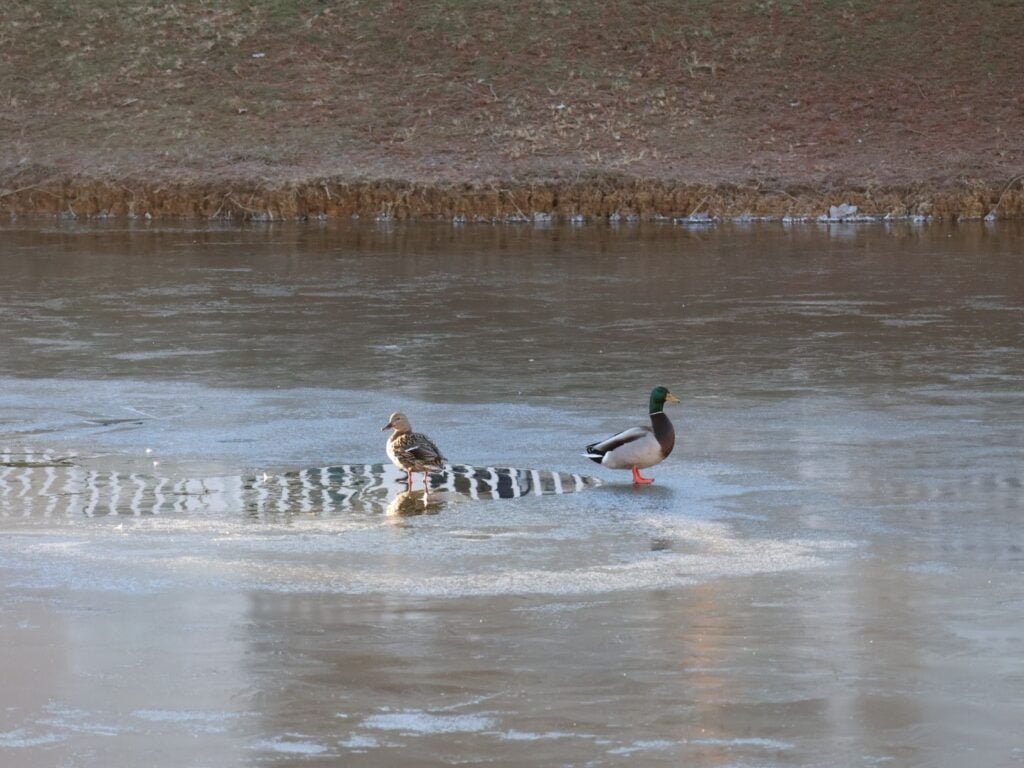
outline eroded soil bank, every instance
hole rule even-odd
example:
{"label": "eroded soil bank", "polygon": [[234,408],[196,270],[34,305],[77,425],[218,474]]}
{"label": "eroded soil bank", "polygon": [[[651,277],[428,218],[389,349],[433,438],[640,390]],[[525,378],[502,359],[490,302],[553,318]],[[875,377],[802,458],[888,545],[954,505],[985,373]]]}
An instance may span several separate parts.
{"label": "eroded soil bank", "polygon": [[267,220],[319,217],[520,219],[549,214],[560,217],[818,216],[843,203],[866,215],[1021,218],[1024,211],[1024,96],[1012,86],[1024,78],[1019,48],[1024,4],[1005,1],[905,0],[881,5],[873,2],[642,0],[536,2],[512,9],[496,0],[363,3],[352,0],[121,2],[86,0],[73,4],[10,0],[0,21],[0,215],[232,217]]}
{"label": "eroded soil bank", "polygon": [[573,183],[439,184],[380,181],[350,183],[327,179],[276,185],[245,181],[163,183],[148,181],[113,182],[71,178],[45,180],[0,189],[0,211],[15,215],[49,214],[70,217],[128,216],[226,218],[254,220],[290,220],[321,217],[434,218],[472,221],[586,217],[655,219],[662,217],[817,217],[828,213],[831,206],[856,206],[856,215],[953,219],[992,217],[1002,219],[1024,217],[1024,179],[1018,177],[1000,185],[979,183],[944,189],[912,184],[905,187],[834,189],[818,188],[764,189],[751,186],[679,184],[669,182],[603,178]]}

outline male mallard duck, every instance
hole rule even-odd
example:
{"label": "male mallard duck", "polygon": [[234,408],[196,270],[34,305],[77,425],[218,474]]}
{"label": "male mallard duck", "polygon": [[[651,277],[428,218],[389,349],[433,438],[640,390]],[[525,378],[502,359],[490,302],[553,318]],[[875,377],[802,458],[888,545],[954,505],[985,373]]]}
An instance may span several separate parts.
{"label": "male mallard duck", "polygon": [[386,452],[390,460],[399,468],[407,472],[407,486],[411,490],[413,472],[422,472],[425,490],[428,486],[428,472],[441,470],[446,461],[433,441],[424,434],[414,432],[408,419],[402,412],[395,412],[390,416],[389,421],[381,430],[385,431],[390,428],[394,430],[386,443]]}
{"label": "male mallard duck", "polygon": [[669,456],[674,447],[675,435],[673,425],[663,410],[665,403],[680,403],[679,399],[664,387],[658,386],[651,391],[649,409],[651,425],[634,427],[618,433],[600,442],[587,446],[585,456],[606,467],[614,469],[631,469],[634,484],[652,484],[654,479],[642,477],[638,470],[658,464]]}

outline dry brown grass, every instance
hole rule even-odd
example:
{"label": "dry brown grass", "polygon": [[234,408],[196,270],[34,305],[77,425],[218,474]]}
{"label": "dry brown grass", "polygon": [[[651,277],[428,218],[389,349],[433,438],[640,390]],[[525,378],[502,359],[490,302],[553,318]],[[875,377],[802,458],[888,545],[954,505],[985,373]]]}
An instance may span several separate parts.
{"label": "dry brown grass", "polygon": [[570,184],[609,177],[663,184],[736,186],[770,193],[868,191],[922,183],[936,189],[999,188],[1024,170],[1024,58],[1019,54],[1024,4],[1013,0],[870,2],[866,0],[644,0],[595,3],[588,0],[413,0],[385,2],[294,0],[145,2],[117,0],[10,0],[0,14],[0,185],[7,193],[51,179],[208,184],[240,183],[250,190],[321,179],[486,185]]}

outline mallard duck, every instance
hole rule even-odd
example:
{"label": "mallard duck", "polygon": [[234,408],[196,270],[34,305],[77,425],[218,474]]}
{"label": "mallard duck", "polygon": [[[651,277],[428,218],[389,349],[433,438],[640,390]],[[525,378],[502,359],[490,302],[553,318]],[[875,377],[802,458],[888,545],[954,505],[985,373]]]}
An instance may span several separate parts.
{"label": "mallard duck", "polygon": [[659,386],[651,390],[649,410],[651,425],[637,426],[618,433],[602,441],[587,446],[585,456],[606,467],[613,469],[631,469],[634,484],[649,484],[654,482],[652,478],[643,477],[638,470],[656,465],[669,456],[674,447],[675,437],[673,425],[663,410],[665,404],[681,402],[667,388]]}
{"label": "mallard duck", "polygon": [[385,431],[389,429],[394,430],[388,439],[386,446],[386,453],[395,466],[407,473],[407,487],[412,490],[412,472],[423,472],[424,489],[428,489],[428,472],[442,470],[445,460],[434,442],[424,434],[413,432],[409,419],[402,412],[395,412],[390,416],[389,421],[381,430]]}

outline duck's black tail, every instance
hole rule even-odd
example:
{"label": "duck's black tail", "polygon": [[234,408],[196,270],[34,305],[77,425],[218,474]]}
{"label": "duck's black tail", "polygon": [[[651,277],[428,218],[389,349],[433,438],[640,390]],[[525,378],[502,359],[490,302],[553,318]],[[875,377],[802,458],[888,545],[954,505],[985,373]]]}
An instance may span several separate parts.
{"label": "duck's black tail", "polygon": [[587,446],[583,455],[596,463],[601,464],[605,453],[597,448],[597,443]]}

